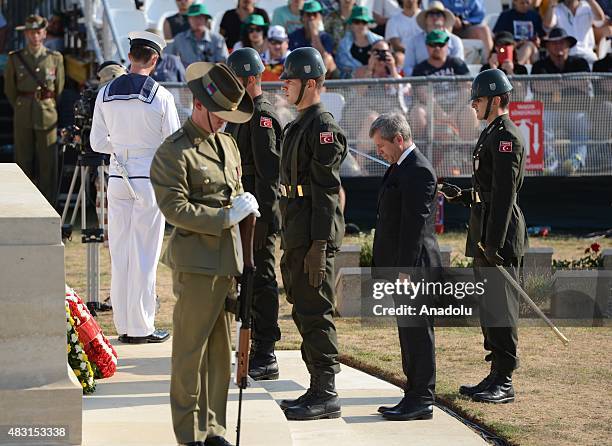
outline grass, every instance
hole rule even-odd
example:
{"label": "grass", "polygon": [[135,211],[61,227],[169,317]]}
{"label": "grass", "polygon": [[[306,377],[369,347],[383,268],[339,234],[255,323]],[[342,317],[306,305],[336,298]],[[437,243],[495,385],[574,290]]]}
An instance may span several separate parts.
{"label": "grass", "polygon": [[[436,333],[437,355],[437,392],[439,400],[457,412],[478,423],[515,445],[594,445],[609,444],[612,437],[612,418],[610,408],[612,397],[612,328],[563,328],[564,333],[570,338],[570,346],[565,348],[546,327],[526,327],[519,330],[519,353],[522,364],[513,377],[518,398],[514,404],[496,406],[479,404],[458,396],[457,389],[460,384],[478,382],[488,371],[483,359],[482,336],[478,328],[437,328]],[[396,328],[362,327],[358,318],[338,318],[336,322],[342,362],[358,367],[394,383],[402,384],[403,378]],[[67,243],[65,253],[67,283],[85,298],[86,282],[86,247],[78,242],[80,235],[75,233],[74,242]],[[582,257],[585,247],[595,240],[554,235],[547,238],[530,238],[531,246],[549,246],[555,249],[555,258],[568,259]],[[160,264],[158,271],[157,291],[162,304],[157,315],[156,328],[171,328],[173,302],[170,269]],[[283,337],[277,348],[284,349],[298,349],[301,341],[290,315],[290,308],[281,289],[281,305],[279,319]],[[440,236],[440,245],[451,245],[454,255],[462,255],[465,241],[465,233],[450,233]],[[101,248],[101,300],[108,296],[110,283],[108,250]],[[98,320],[107,334],[115,334],[111,313],[100,313]],[[603,248],[611,247],[612,243],[604,239],[598,241]],[[347,237],[345,243],[360,243],[357,237]]]}

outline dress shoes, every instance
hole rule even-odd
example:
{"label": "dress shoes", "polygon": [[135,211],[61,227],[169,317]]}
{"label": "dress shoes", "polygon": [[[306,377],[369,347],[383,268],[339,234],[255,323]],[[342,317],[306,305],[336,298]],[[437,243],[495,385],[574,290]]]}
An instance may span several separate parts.
{"label": "dress shoes", "polygon": [[125,341],[121,341],[132,344],[157,343],[161,343],[169,339],[170,333],[166,330],[155,330],[153,333],[147,336],[142,336],[138,337],[132,336],[125,336]]}
{"label": "dress shoes", "polygon": [[118,336],[118,341],[122,343],[128,343],[127,336],[127,334],[122,334]]}
{"label": "dress shoes", "polygon": [[393,406],[379,406],[377,410],[379,412],[377,413],[383,414],[384,412],[396,410],[401,406],[404,401],[404,397],[400,402]]}
{"label": "dress shoes", "polygon": [[232,444],[227,441],[224,437],[220,436],[216,436],[212,437],[209,437],[204,441],[203,445],[206,446],[233,446]]}
{"label": "dress shoes", "polygon": [[385,419],[393,421],[427,420],[433,419],[433,404],[402,400],[397,409],[385,411],[381,414]]}
{"label": "dress shoes", "polygon": [[511,375],[506,373],[498,373],[486,389],[471,396],[473,401],[497,404],[501,404],[513,402],[515,398]]}
{"label": "dress shoes", "polygon": [[478,384],[474,385],[461,385],[458,392],[462,395],[470,397],[477,393],[481,392],[488,388],[491,383],[496,376],[496,372],[492,368],[490,373],[482,380]]}

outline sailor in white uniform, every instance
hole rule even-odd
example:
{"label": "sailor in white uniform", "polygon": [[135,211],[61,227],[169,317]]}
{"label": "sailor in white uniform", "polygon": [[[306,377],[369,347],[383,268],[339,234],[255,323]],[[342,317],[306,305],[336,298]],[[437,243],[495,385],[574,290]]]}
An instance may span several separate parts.
{"label": "sailor in white uniform", "polygon": [[113,80],[100,90],[96,99],[90,141],[94,151],[111,155],[110,174],[108,189],[108,227],[111,262],[111,298],[115,326],[121,342],[132,343],[163,342],[170,336],[167,331],[154,329],[156,305],[156,271],[163,239],[165,220],[158,207],[149,177],[150,164],[157,149],[166,138],[180,128],[180,122],[172,94],[149,76],[154,69],[165,44],[164,40],[155,34],[143,31],[129,33],[130,43],[130,72]]}

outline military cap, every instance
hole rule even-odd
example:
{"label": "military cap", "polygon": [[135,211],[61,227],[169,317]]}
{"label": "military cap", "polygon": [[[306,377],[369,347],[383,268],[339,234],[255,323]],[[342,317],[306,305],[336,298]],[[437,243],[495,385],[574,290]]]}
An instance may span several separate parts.
{"label": "military cap", "polygon": [[130,49],[132,46],[139,45],[146,46],[153,49],[160,55],[161,55],[162,50],[166,47],[166,43],[164,39],[158,35],[154,33],[146,31],[133,31],[128,33],[128,37],[130,42]]}
{"label": "military cap", "polygon": [[242,123],[248,121],[253,113],[253,102],[238,78],[225,63],[194,62],[186,68],[186,77],[187,85],[192,93],[208,110],[226,121],[234,123]]}
{"label": "military cap", "polygon": [[18,31],[31,30],[35,30],[46,29],[48,24],[47,19],[38,15],[31,15],[26,18],[25,24],[14,28]]}

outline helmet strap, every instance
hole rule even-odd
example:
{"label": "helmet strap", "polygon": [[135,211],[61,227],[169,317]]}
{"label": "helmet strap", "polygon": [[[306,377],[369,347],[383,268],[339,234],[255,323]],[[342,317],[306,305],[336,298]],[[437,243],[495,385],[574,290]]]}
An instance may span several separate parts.
{"label": "helmet strap", "polygon": [[295,106],[299,105],[299,104],[303,98],[305,91],[307,85],[308,79],[301,79],[301,87],[300,92],[297,99],[294,104]]}
{"label": "helmet strap", "polygon": [[492,102],[494,97],[493,96],[489,96],[487,99],[487,105],[485,110],[484,119],[487,120],[491,111]]}

